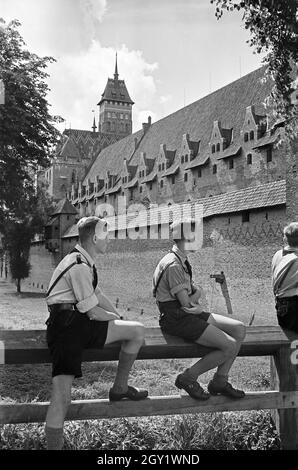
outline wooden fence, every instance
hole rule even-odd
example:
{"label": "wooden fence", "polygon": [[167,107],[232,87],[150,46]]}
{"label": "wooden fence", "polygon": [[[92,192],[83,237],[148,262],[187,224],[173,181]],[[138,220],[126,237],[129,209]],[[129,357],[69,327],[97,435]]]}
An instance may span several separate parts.
{"label": "wooden fence", "polygon": [[[69,408],[66,419],[71,420],[97,419],[127,417],[183,414],[213,412],[270,409],[280,434],[282,449],[298,449],[298,366],[293,363],[293,355],[292,342],[298,337],[276,326],[249,326],[247,330],[247,334],[238,356],[271,356],[271,390],[252,392],[248,392],[244,399],[234,400],[221,396],[215,396],[204,402],[194,400],[187,395],[163,396],[152,397],[140,402],[125,401],[121,402],[110,402],[106,399],[94,400],[81,400],[73,401]],[[0,364],[38,364],[51,362],[45,339],[45,331],[13,330],[0,330]],[[179,338],[161,334],[160,328],[146,328],[145,342],[139,353],[138,358],[144,360],[178,358],[196,358],[205,355],[208,349],[193,343],[186,342]],[[48,403],[35,402],[31,403],[14,403],[0,402],[0,424],[7,424],[41,422],[45,420]],[[85,350],[83,360],[88,362],[95,361],[110,361],[117,360],[121,344],[114,343],[101,350]]]}

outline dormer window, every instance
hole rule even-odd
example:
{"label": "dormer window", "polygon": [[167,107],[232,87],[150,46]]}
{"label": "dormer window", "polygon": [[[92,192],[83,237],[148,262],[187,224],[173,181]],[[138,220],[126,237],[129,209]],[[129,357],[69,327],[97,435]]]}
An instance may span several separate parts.
{"label": "dormer window", "polygon": [[162,179],[160,182],[160,188],[163,188],[164,182]]}
{"label": "dormer window", "polygon": [[181,156],[181,162],[183,165],[184,161],[184,156]]}
{"label": "dormer window", "polygon": [[188,180],[188,173],[185,173],[184,176],[184,182],[187,182]]}
{"label": "dormer window", "polygon": [[215,153],[215,145],[212,145],[212,154]]}
{"label": "dormer window", "polygon": [[188,155],[185,155],[185,163],[189,162],[188,161]]}
{"label": "dormer window", "polygon": [[244,136],[244,142],[247,142],[248,140],[248,133],[245,133]]}
{"label": "dormer window", "polygon": [[212,168],[213,175],[214,174],[218,173],[217,172],[217,166],[215,163]]}
{"label": "dormer window", "polygon": [[251,165],[252,163],[252,154],[248,154],[247,157],[247,165]]}
{"label": "dormer window", "polygon": [[216,150],[218,153],[220,150],[220,143],[217,143]]}
{"label": "dormer window", "polygon": [[254,130],[250,131],[250,140],[254,140],[254,131],[252,131]]}

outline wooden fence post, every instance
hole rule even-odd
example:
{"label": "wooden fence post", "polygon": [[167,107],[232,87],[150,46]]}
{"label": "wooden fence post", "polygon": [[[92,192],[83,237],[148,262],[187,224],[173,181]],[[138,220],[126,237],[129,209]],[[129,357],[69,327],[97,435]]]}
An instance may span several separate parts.
{"label": "wooden fence post", "polygon": [[[292,391],[298,391],[298,366],[291,363],[291,355],[292,351],[290,346],[282,346],[271,359],[271,384],[281,392]],[[292,409],[279,409],[277,413],[273,411],[272,416],[274,420],[281,439],[281,448],[284,450],[288,449],[294,450],[298,450],[298,411],[297,407]]]}

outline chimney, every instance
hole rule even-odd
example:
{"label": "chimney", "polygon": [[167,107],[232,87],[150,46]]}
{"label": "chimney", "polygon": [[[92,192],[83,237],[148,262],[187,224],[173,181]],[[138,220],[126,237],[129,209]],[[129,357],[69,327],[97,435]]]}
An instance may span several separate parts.
{"label": "chimney", "polygon": [[143,133],[145,134],[148,130],[151,125],[152,122],[151,117],[152,116],[148,116],[148,122],[146,123],[142,123]]}

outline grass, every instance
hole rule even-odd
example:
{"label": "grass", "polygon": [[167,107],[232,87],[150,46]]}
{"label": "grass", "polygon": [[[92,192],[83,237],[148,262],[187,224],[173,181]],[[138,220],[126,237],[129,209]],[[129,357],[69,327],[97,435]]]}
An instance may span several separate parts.
{"label": "grass", "polygon": [[[270,419],[270,413],[266,411],[252,411],[254,412],[220,413],[164,417],[139,418],[69,422],[65,424],[65,449],[143,449],[173,449],[177,450],[198,449],[279,449],[279,440],[275,428]],[[9,402],[48,401],[50,397],[51,377],[51,365],[15,365],[0,367],[0,399]],[[15,287],[5,282],[0,282],[0,313],[1,319],[0,328],[15,328],[38,329],[45,328],[44,322],[47,317],[47,311],[42,297],[31,293],[15,294]],[[174,383],[176,375],[194,361],[172,359],[155,361],[137,361],[133,369],[131,383],[148,388],[151,395],[178,395]],[[117,362],[83,364],[83,378],[75,381],[72,392],[72,400],[106,398],[115,374]],[[236,387],[242,387],[246,390],[263,390],[270,387],[269,358],[265,357],[251,358],[237,358],[232,369],[231,380]],[[45,449],[43,425],[30,424],[26,425],[7,425],[0,427],[0,449]],[[142,318],[143,324],[152,325],[152,315],[145,312]],[[213,374],[209,371],[200,378],[203,385],[207,384]],[[140,315],[130,310],[126,315],[132,319]],[[263,323],[273,323],[268,320]]]}

